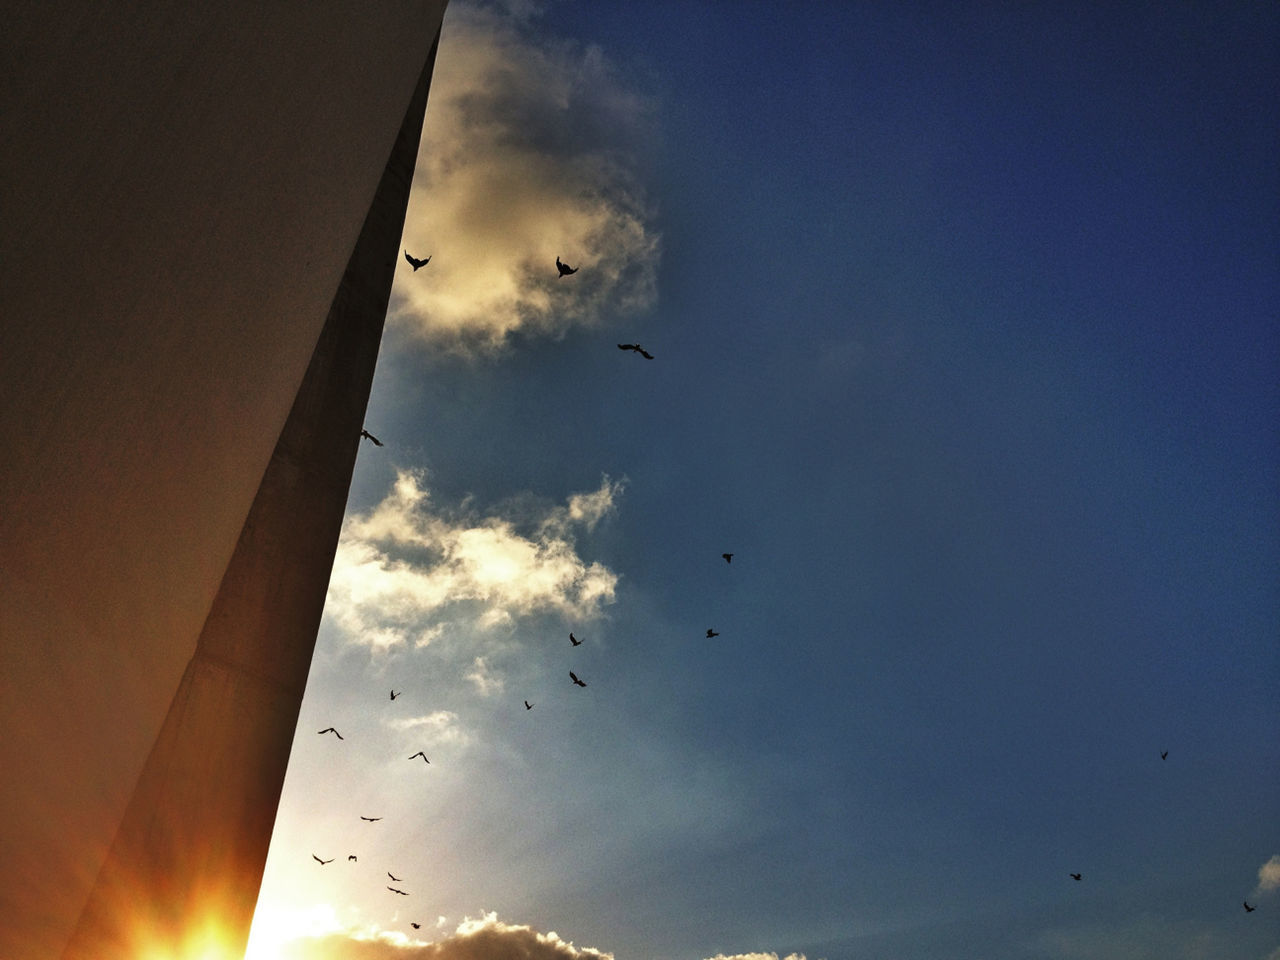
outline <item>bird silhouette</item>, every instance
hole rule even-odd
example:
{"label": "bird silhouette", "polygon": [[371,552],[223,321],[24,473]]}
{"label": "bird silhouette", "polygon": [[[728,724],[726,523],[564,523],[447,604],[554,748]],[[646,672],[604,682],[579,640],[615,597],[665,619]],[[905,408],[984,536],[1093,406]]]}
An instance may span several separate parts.
{"label": "bird silhouette", "polygon": [[526,699],[524,702],[525,709],[528,710],[532,709],[533,704],[529,703]]}
{"label": "bird silhouette", "polygon": [[706,632],[706,638],[713,638],[721,635],[713,629],[708,628]]}
{"label": "bird silhouette", "polygon": [[397,882],[401,882],[401,878],[398,878],[394,877],[388,870],[387,874],[393,881]]}
{"label": "bird silhouette", "polygon": [[432,257],[430,256],[424,259],[417,259],[410,255],[406,249],[404,255],[406,260],[412,267],[415,273],[420,268],[426,265]]}
{"label": "bird silhouette", "polygon": [[421,925],[420,923],[415,922],[411,922],[410,926],[414,929],[420,929]]}
{"label": "bird silhouette", "polygon": [[405,896],[408,896],[409,894],[402,890],[387,885],[387,889],[394,893]]}
{"label": "bird silhouette", "polygon": [[333,733],[337,738],[341,740],[345,739],[335,728],[331,727],[325,729],[317,732],[321,735],[328,733]]}
{"label": "bird silhouette", "polygon": [[402,694],[402,691],[399,693],[391,689],[390,694],[390,700],[393,701]]}
{"label": "bird silhouette", "polygon": [[314,860],[316,860],[319,864],[323,865],[332,862],[333,857],[328,860],[323,860],[314,854],[312,854]]}
{"label": "bird silhouette", "polygon": [[555,262],[559,273],[559,277],[562,277],[576,273],[579,268],[574,267],[570,267],[566,264],[562,263],[558,255]]}
{"label": "bird silhouette", "polygon": [[572,632],[568,635],[572,645],[575,646],[581,645],[583,641],[577,640]]}
{"label": "bird silhouette", "polygon": [[422,751],[419,751],[407,759],[416,759],[417,757],[421,757],[425,762],[429,764],[429,760]]}
{"label": "bird silhouette", "polygon": [[1070,876],[1073,880],[1078,881],[1082,881],[1082,874],[1076,873],[1071,873]]}
{"label": "bird silhouette", "polygon": [[362,816],[361,814],[360,819],[369,822],[375,822],[380,821],[383,817],[374,818]]}
{"label": "bird silhouette", "polygon": [[357,859],[356,855],[349,855],[348,857],[348,861],[351,862],[358,862]]}
{"label": "bird silhouette", "polygon": [[1168,752],[1169,751],[1163,751],[1161,754],[1161,759],[1163,760],[1167,760]]}
{"label": "bird silhouette", "polygon": [[648,352],[639,344],[617,344],[618,348],[622,350],[630,350],[638,353],[645,358],[650,360],[654,359],[653,355]]}
{"label": "bird silhouette", "polygon": [[361,435],[362,439],[367,439],[374,443],[374,445],[380,447],[384,445],[379,439],[367,431],[367,429],[361,429]]}
{"label": "bird silhouette", "polygon": [[732,559],[734,555],[733,553],[722,553],[722,557],[727,563],[731,563]]}
{"label": "bird silhouette", "polygon": [[1247,901],[1243,901],[1243,905],[1246,912],[1254,912],[1257,908],[1248,904]]}
{"label": "bird silhouette", "polygon": [[573,671],[569,671],[569,675],[572,682],[576,685],[580,687],[587,687],[586,683],[580,680]]}

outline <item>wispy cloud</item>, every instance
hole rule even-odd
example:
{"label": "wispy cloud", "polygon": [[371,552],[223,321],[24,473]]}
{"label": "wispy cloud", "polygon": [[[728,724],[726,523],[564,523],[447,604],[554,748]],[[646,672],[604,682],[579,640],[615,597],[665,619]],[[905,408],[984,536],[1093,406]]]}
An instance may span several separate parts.
{"label": "wispy cloud", "polygon": [[460,724],[457,714],[446,710],[438,710],[426,715],[404,718],[390,718],[383,721],[391,729],[403,731],[408,730],[415,730],[415,743],[425,737],[429,745],[450,744],[466,744],[470,737]]}
{"label": "wispy cloud", "polygon": [[[599,48],[541,37],[535,32],[536,8],[524,3],[505,14],[492,7],[460,3],[451,5],[444,29],[404,235],[407,248],[418,256],[433,255],[429,267],[414,274],[403,274],[392,306],[391,321],[460,350],[496,348],[517,329],[555,336],[574,326],[596,324],[606,315],[641,310],[653,301],[659,246],[635,161],[653,139],[655,104],[635,91]],[[557,255],[581,271],[561,280],[554,266]]]}
{"label": "wispy cloud", "polygon": [[614,598],[618,576],[600,563],[584,561],[577,553],[575,535],[578,530],[590,530],[615,506],[623,485],[604,477],[598,490],[570,496],[565,506],[546,506],[531,516],[479,515],[466,504],[452,511],[433,504],[422,471],[400,471],[390,493],[370,511],[350,516],[344,527],[331,576],[326,613],[352,642],[382,650],[405,642],[423,646],[442,634],[446,623],[462,620],[482,630],[498,627],[530,614],[552,612],[578,622],[595,619]]}
{"label": "wispy cloud", "polygon": [[1280,853],[1270,857],[1258,870],[1258,884],[1254,891],[1255,896],[1275,890],[1280,887]]}
{"label": "wispy cloud", "polygon": [[336,934],[295,940],[283,946],[280,953],[282,960],[395,960],[491,960],[496,957],[518,957],[524,960],[612,960],[613,955],[590,948],[578,948],[572,942],[563,940],[554,931],[542,934],[525,925],[508,924],[498,919],[495,913],[489,913],[478,919],[465,919],[452,935],[436,942],[422,942],[397,932],[382,932],[375,934]]}
{"label": "wispy cloud", "polygon": [[500,677],[495,676],[491,671],[484,657],[478,656],[474,658],[471,671],[465,675],[465,679],[473,683],[480,695],[487,696],[500,692],[503,688],[503,683]]}

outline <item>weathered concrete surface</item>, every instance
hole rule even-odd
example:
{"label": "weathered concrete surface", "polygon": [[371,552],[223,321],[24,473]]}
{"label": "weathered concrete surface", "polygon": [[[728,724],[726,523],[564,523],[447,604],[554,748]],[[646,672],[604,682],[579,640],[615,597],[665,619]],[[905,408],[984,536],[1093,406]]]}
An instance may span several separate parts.
{"label": "weathered concrete surface", "polygon": [[[339,285],[443,15],[444,1],[297,3],[19,5],[0,36],[0,115],[7,141],[0,162],[0,301],[3,305],[0,429],[0,701],[0,957],[40,960],[60,955],[134,791],[163,810],[212,811],[252,842],[221,842],[223,827],[134,811],[117,839],[122,876],[143,862],[129,852],[135,830],[176,858],[171,869],[142,871],[179,902],[198,893],[181,871],[222,857],[235,874],[264,854],[328,573],[328,560],[263,576],[229,571],[228,559],[256,537],[274,551],[290,538],[244,521],[256,496],[278,498],[290,481],[333,506],[318,523],[335,540],[368,389],[353,393],[322,432],[338,461],[323,467],[308,463],[305,438],[283,428],[297,392],[329,310],[369,296],[367,260],[351,260],[361,279]],[[250,580],[260,592],[210,611],[218,591]],[[398,220],[375,259],[389,280],[400,232]],[[294,615],[316,606],[304,650],[296,644]],[[149,752],[166,773],[137,779]],[[252,894],[237,879],[233,896],[252,908]],[[283,555],[268,552],[252,562],[264,571]],[[324,539],[319,530],[303,529],[298,540]],[[212,738],[192,752],[193,731]],[[269,457],[277,479],[261,484]]]}

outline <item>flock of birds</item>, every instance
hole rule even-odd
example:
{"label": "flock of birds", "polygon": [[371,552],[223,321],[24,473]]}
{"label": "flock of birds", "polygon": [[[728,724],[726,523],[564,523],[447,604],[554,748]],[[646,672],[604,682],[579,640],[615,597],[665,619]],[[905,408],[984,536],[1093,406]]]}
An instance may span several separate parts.
{"label": "flock of birds", "polygon": [[[655,357],[638,343],[618,343],[619,350],[634,352],[649,361]],[[429,263],[431,256],[416,258],[405,249],[404,256],[415,272]],[[557,256],[555,263],[559,278],[574,275],[580,268],[567,265]],[[381,448],[384,444],[366,429],[361,429],[361,437]],[[571,683],[581,689],[588,685],[571,669],[568,673]],[[340,740],[345,738],[332,726],[317,732],[322,735],[332,733]],[[421,750],[407,759],[412,760],[420,758],[426,763],[431,763]],[[706,638],[711,639],[721,635],[714,628],[706,628]],[[387,885],[387,890],[402,896],[408,896],[407,891]],[[1083,873],[1071,872],[1067,875],[1075,882],[1083,881]],[[580,646],[582,642],[570,631],[569,638],[572,647]],[[1257,908],[1245,900],[1242,907],[1246,913],[1253,913]],[[332,862],[332,858],[325,860],[312,853],[313,859],[322,866]],[[721,553],[721,558],[728,564],[732,563],[734,553]],[[523,704],[526,711],[532,710],[535,704],[524,698]],[[360,816],[361,821],[376,822],[383,818]],[[1161,761],[1167,761],[1169,751],[1165,750],[1160,753]],[[394,701],[400,694],[393,689],[389,698]],[[388,871],[387,876],[397,883],[402,881]],[[421,925],[417,922],[411,922],[412,929],[419,929]],[[349,855],[348,861],[357,861],[356,855]]]}
{"label": "flock of birds", "polygon": [[[430,262],[431,256],[420,258],[414,257],[406,249],[403,255],[415,273]],[[634,352],[651,361],[655,357],[639,344],[617,344],[620,350]],[[580,268],[568,266],[557,256],[556,265],[559,278],[574,275]],[[361,440],[367,440],[379,447],[385,446],[382,441],[363,427],[360,433]],[[316,732],[321,736],[331,734],[338,740],[345,740],[342,734],[332,725]],[[587,685],[571,668],[568,673],[571,684],[584,689]],[[332,863],[336,857],[325,859],[312,852],[312,859],[322,867]],[[386,889],[395,895],[410,896],[407,890],[387,884]],[[407,759],[412,761],[420,758],[426,765],[431,763],[423,751],[419,750]],[[582,646],[583,642],[570,631],[569,640],[572,647]],[[361,815],[359,820],[371,823],[379,822],[383,817],[370,817]],[[718,637],[720,633],[713,628],[706,628],[707,639]],[[728,564],[732,563],[734,553],[721,553],[721,558]],[[403,879],[386,870],[387,877],[396,883],[401,883]],[[403,692],[391,688],[390,700],[395,701]],[[523,704],[526,711],[532,710],[535,704],[524,698]],[[358,862],[358,855],[352,854],[347,857],[348,862]],[[422,926],[419,922],[411,921],[410,926],[416,930]]]}

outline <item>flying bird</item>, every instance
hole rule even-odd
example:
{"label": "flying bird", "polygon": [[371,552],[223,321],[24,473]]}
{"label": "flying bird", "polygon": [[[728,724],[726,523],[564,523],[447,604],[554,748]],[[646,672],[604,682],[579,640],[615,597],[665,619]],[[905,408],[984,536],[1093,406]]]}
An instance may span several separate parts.
{"label": "flying bird", "polygon": [[369,822],[375,822],[379,821],[384,818],[380,817],[376,818],[366,817],[362,815],[360,818],[361,820]]}
{"label": "flying bird", "polygon": [[639,344],[617,344],[618,348],[622,350],[630,350],[638,353],[647,359],[654,359],[653,355],[648,352]]}
{"label": "flying bird", "polygon": [[734,555],[733,553],[722,553],[722,558],[725,559],[726,563],[731,563],[732,559]]}
{"label": "flying bird", "polygon": [[569,635],[569,638],[573,646],[581,645],[583,641],[577,640],[572,631]]}
{"label": "flying bird", "polygon": [[429,760],[422,751],[419,751],[407,759],[416,759],[417,757],[421,757],[425,762],[429,764]]}
{"label": "flying bird", "polygon": [[570,267],[566,264],[562,263],[558,255],[555,262],[559,273],[559,277],[562,277],[576,273],[579,268],[574,267]]}
{"label": "flying bird", "polygon": [[1161,759],[1163,760],[1167,760],[1168,752],[1169,751],[1163,751],[1161,754]]}
{"label": "flying bird", "polygon": [[432,257],[430,256],[424,259],[417,259],[410,255],[406,249],[404,255],[406,260],[412,267],[415,273],[420,268],[426,265]]}
{"label": "flying bird", "polygon": [[572,682],[576,685],[580,687],[587,687],[586,683],[580,680],[573,671],[569,671],[569,675]]}
{"label": "flying bird", "polygon": [[331,727],[325,729],[317,732],[321,735],[328,733],[333,733],[337,738],[341,740],[345,739],[335,728]]}
{"label": "flying bird", "polygon": [[414,929],[419,929],[421,925],[420,923],[415,922],[411,922],[411,927]]}
{"label": "flying bird", "polygon": [[391,689],[390,694],[390,700],[394,701],[398,696],[402,695],[402,691],[399,693]]}
{"label": "flying bird", "polygon": [[708,628],[706,632],[706,638],[713,638],[721,635],[713,629]]}
{"label": "flying bird", "polygon": [[528,710],[532,709],[533,704],[529,703],[526,699],[524,702],[525,709]]}
{"label": "flying bird", "polygon": [[333,858],[331,858],[328,860],[323,860],[316,855],[312,854],[314,860],[316,860],[319,864],[324,865],[330,862],[332,862]]}
{"label": "flying bird", "polygon": [[357,859],[356,855],[349,855],[348,857],[348,861],[351,862],[358,862]]}
{"label": "flying bird", "polygon": [[1254,912],[1257,908],[1248,904],[1247,901],[1243,901],[1243,905],[1246,912]]}
{"label": "flying bird", "polygon": [[1073,880],[1078,881],[1082,881],[1082,874],[1078,873],[1071,873],[1070,876]]}
{"label": "flying bird", "polygon": [[387,885],[387,889],[394,893],[401,895],[408,896],[406,892],[394,887],[388,886]]}
{"label": "flying bird", "polygon": [[401,878],[398,878],[394,877],[388,870],[387,874],[393,881],[397,882],[401,882]]}
{"label": "flying bird", "polygon": [[380,440],[365,429],[361,429],[361,438],[369,440],[379,447],[384,446],[384,445]]}

